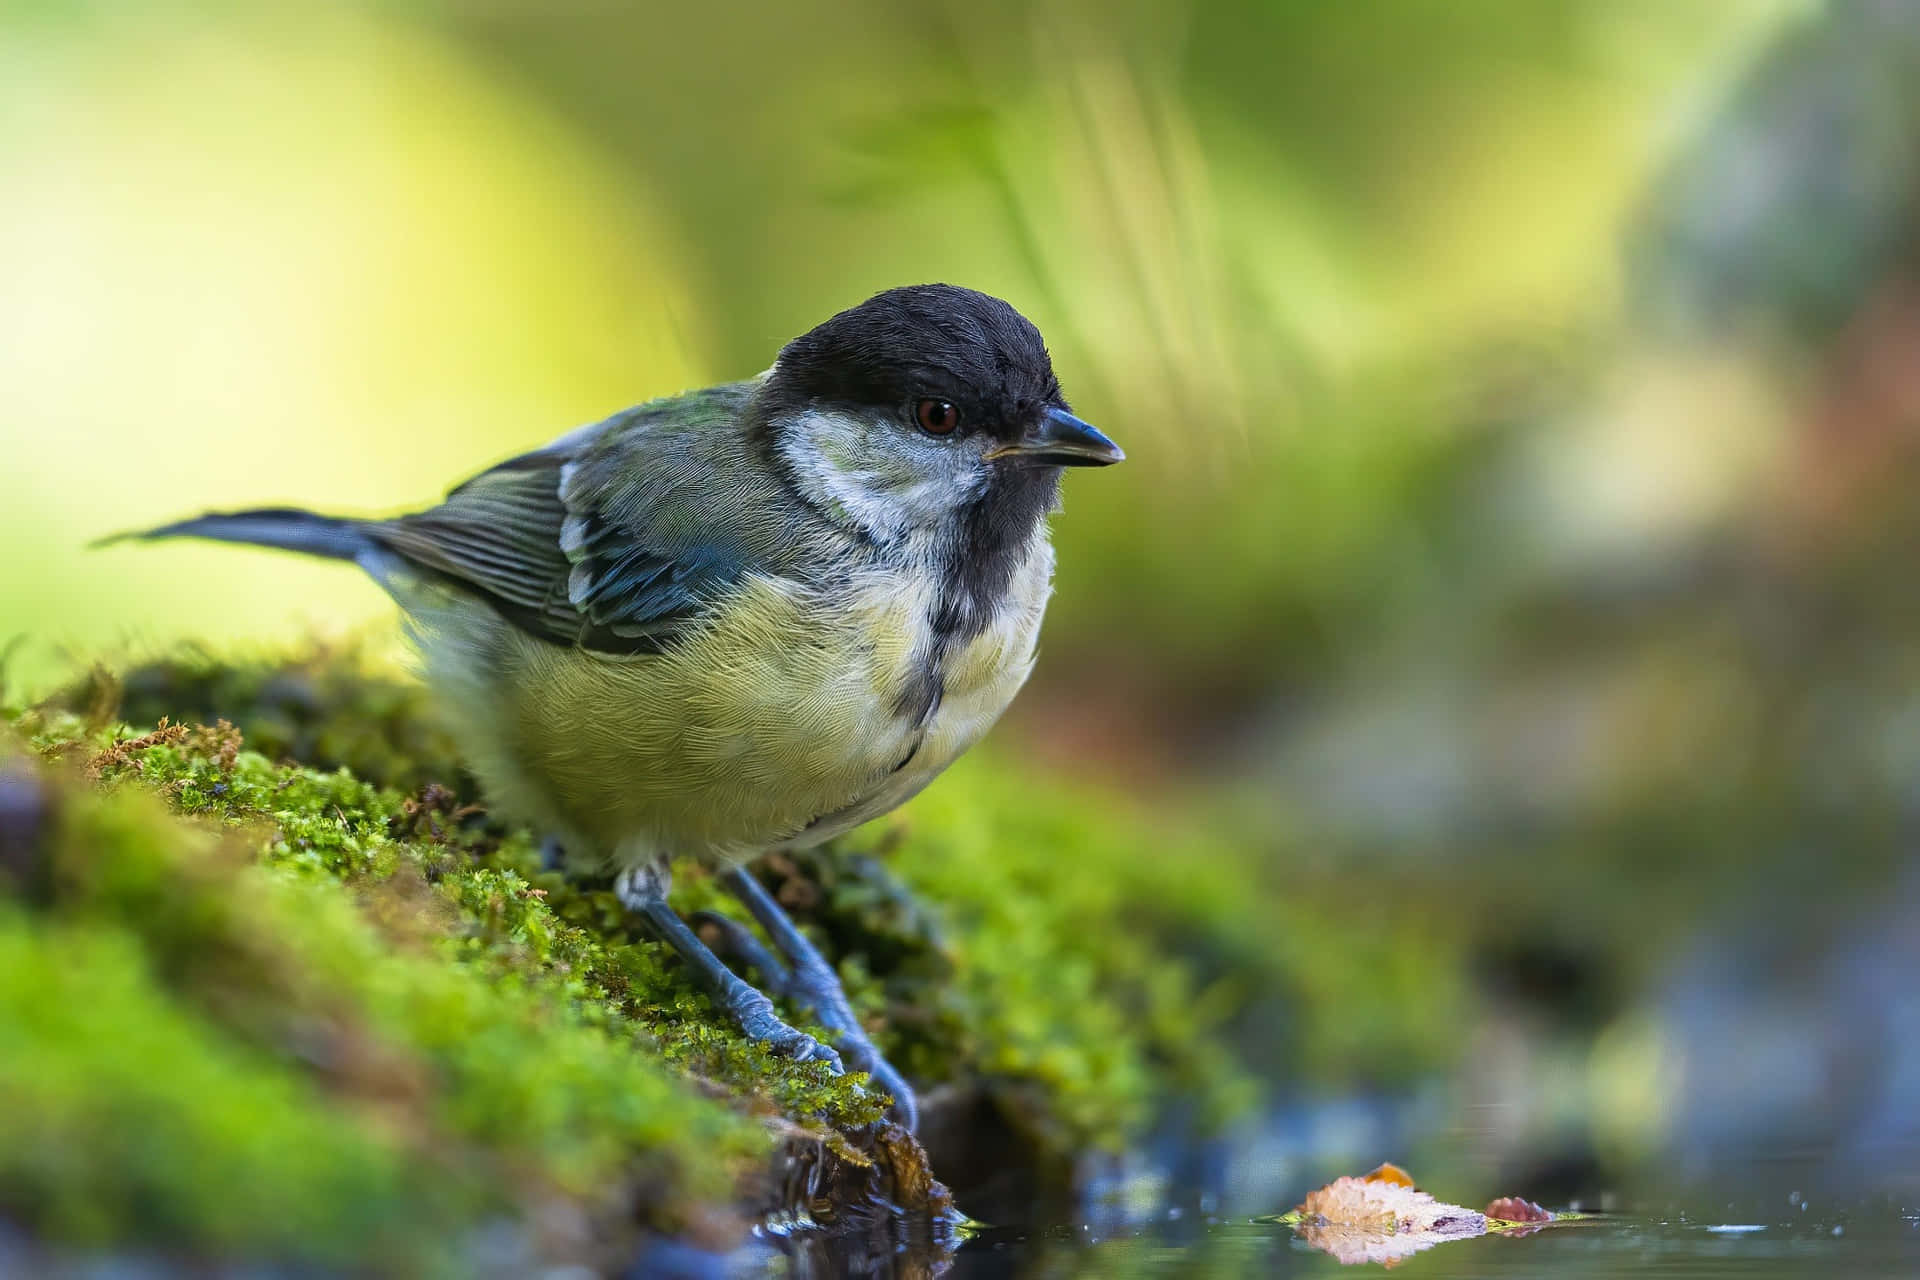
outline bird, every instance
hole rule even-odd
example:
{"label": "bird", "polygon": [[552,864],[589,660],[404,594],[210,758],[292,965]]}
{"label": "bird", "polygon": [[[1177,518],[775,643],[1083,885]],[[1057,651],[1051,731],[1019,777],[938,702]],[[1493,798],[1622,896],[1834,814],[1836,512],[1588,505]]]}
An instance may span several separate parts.
{"label": "bird", "polygon": [[[357,564],[398,602],[424,675],[491,807],[557,839],[573,869],[610,873],[623,906],[680,957],[745,1035],[789,1057],[864,1070],[910,1132],[918,1119],[913,1090],[866,1036],[829,964],[748,869],[763,854],[810,848],[893,810],[924,788],[988,731],[1030,675],[1056,565],[1049,532],[1065,469],[1120,463],[1123,450],[1068,406],[1040,331],[1005,300],[953,284],[889,288],[788,342],[759,376],[645,402],[495,465],[453,488],[438,506],[389,518],[349,518],[284,507],[209,513],[104,541],[198,538],[298,552]],[[768,935],[777,960],[736,924],[730,939],[769,989],[812,1013],[835,1041],[828,1046],[783,1021],[769,996],[737,974],[666,904],[674,855],[709,865]]]}

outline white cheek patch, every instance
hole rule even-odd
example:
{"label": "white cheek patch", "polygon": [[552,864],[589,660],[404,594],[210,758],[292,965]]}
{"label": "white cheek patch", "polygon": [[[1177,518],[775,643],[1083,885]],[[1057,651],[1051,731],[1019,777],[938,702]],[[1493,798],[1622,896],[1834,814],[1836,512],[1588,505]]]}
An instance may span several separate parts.
{"label": "white cheek patch", "polygon": [[776,424],[779,451],[799,488],[822,509],[884,542],[898,542],[943,526],[956,509],[976,494],[982,479],[970,456],[958,444],[918,450],[907,440],[887,441],[883,429],[843,415],[809,412]]}

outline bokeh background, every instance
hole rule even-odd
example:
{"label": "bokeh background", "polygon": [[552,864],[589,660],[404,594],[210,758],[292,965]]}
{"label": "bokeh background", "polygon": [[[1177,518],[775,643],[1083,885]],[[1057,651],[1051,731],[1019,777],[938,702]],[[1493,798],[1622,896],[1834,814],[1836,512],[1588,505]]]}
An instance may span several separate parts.
{"label": "bokeh background", "polygon": [[[1920,4],[1897,0],[1229,2],[731,3],[645,7],[586,0],[355,1],[271,6],[204,0],[0,2],[0,632],[16,697],[94,658],[196,637],[224,644],[394,631],[385,598],[343,568],[209,546],[87,551],[90,539],[208,507],[287,503],[374,513],[426,503],[464,474],[640,399],[762,370],[783,341],[884,286],[942,279],[1004,295],[1041,325],[1076,408],[1127,446],[1126,467],[1069,478],[1058,594],[1037,676],[992,749],[1090,797],[1121,790],[1245,853],[1271,893],[1308,879],[1356,926],[1401,920],[1432,996],[1406,1002],[1407,1061],[1371,1049],[1270,1055],[1271,1117],[1235,1137],[1253,1202],[1298,1164],[1404,1148],[1502,1173],[1543,1199],[1646,1176],[1780,1178],[1913,1193],[1920,1132],[1920,618]],[[1286,1046],[1283,1012],[1247,1041]]]}

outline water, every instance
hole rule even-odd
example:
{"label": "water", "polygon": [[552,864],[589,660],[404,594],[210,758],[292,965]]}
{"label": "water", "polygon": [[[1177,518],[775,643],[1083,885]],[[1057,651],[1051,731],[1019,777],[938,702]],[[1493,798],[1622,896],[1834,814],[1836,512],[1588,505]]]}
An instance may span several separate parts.
{"label": "water", "polygon": [[[1763,1221],[1733,1221],[1714,1217],[1615,1215],[1553,1225],[1523,1237],[1493,1236],[1441,1243],[1393,1264],[1396,1274],[1432,1278],[1631,1275],[1696,1280],[1718,1277],[1912,1277],[1920,1274],[1920,1214],[1880,1204],[1856,1205],[1824,1214],[1787,1211]],[[949,1248],[906,1247],[875,1253],[868,1238],[850,1248],[825,1240],[783,1242],[780,1252],[732,1272],[810,1277],[858,1275],[986,1280],[1033,1277],[1057,1280],[1175,1277],[1362,1276],[1384,1270],[1376,1264],[1345,1265],[1311,1247],[1288,1226],[1254,1220],[1194,1222],[1181,1215],[1107,1238],[1075,1225],[989,1228]]]}
{"label": "water", "polygon": [[[1612,1160],[1578,1138],[1591,1124],[1517,1140],[1514,1116],[1503,1106],[1456,1106],[1445,1089],[1395,1096],[1362,1095],[1279,1104],[1224,1135],[1201,1137],[1176,1118],[1134,1152],[1082,1161],[1079,1199],[1053,1200],[991,1135],[971,1149],[933,1148],[935,1168],[947,1172],[958,1209],[991,1225],[957,1235],[938,1223],[904,1223],[883,1199],[848,1205],[838,1228],[763,1236],[755,1256],[734,1258],[717,1275],[811,1277],[1118,1278],[1372,1274],[1379,1262],[1344,1264],[1274,1217],[1341,1174],[1362,1174],[1385,1158],[1404,1157],[1423,1190],[1476,1211],[1495,1196],[1516,1196],[1590,1216],[1513,1234],[1440,1241],[1394,1260],[1395,1273],[1427,1277],[1581,1276],[1716,1277],[1920,1277],[1920,1130],[1904,1105],[1882,1113],[1885,1123],[1856,1124],[1852,1109],[1836,1108],[1843,1124],[1785,1106],[1754,1107],[1741,1125],[1693,1124],[1698,1105],[1674,1117],[1665,1142]],[[1374,1237],[1359,1250],[1351,1237],[1327,1242],[1374,1258],[1404,1250],[1406,1238]]]}
{"label": "water", "polygon": [[[1828,1144],[1742,1152],[1735,1158],[1658,1161],[1627,1181],[1552,1196],[1545,1171],[1536,1185],[1499,1183],[1504,1192],[1539,1196],[1552,1209],[1606,1210],[1519,1234],[1444,1241],[1395,1260],[1395,1274],[1433,1277],[1592,1276],[1628,1274],[1653,1277],[1920,1277],[1920,1148],[1903,1141],[1866,1149]],[[998,1223],[960,1236],[912,1224],[861,1218],[856,1231],[763,1238],[758,1256],[733,1258],[727,1276],[836,1277],[850,1275],[968,1280],[1187,1277],[1373,1274],[1379,1263],[1344,1265],[1272,1217],[1324,1182],[1327,1159],[1320,1151],[1244,1142],[1196,1160],[1192,1148],[1135,1154],[1090,1181],[1089,1196],[1076,1206],[994,1194],[988,1186],[955,1188],[959,1205],[981,1217],[990,1204]],[[1415,1171],[1440,1198],[1469,1200],[1466,1189],[1491,1183],[1485,1168],[1466,1158]],[[1284,1126],[1304,1139],[1323,1141],[1353,1126]],[[1341,1172],[1364,1172],[1363,1165],[1342,1163]]]}
{"label": "water", "polygon": [[[1859,1277],[1920,1275],[1920,1219],[1879,1208],[1810,1219],[1797,1215],[1763,1223],[1619,1217],[1556,1225],[1524,1238],[1490,1236],[1441,1244],[1397,1263],[1396,1274],[1428,1277],[1587,1276],[1630,1274],[1642,1277]],[[956,1280],[986,1280],[990,1277],[1094,1277],[1362,1275],[1382,1269],[1369,1263],[1350,1268],[1307,1246],[1284,1226],[1243,1221],[1210,1223],[1186,1229],[1176,1222],[1115,1239],[1092,1240],[1070,1227],[1036,1233],[989,1231],[960,1247],[945,1275]]]}

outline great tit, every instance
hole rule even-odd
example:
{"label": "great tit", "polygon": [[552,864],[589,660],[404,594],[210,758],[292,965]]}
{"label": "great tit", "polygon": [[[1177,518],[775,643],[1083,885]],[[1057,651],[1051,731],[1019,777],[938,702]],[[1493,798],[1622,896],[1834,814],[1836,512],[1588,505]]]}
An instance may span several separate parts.
{"label": "great tit", "polygon": [[[612,872],[622,901],[680,953],[746,1033],[793,1057],[848,1061],[892,1094],[896,1116],[913,1127],[912,1091],[869,1043],[830,967],[744,866],[761,853],[811,847],[902,805],[984,734],[1028,677],[1055,564],[1046,522],[1058,504],[1061,468],[1121,462],[1121,448],[1069,410],[1038,329],[1003,300],[945,284],[887,290],[792,340],[760,377],[641,404],[479,473],[430,509],[389,519],[342,519],[291,508],[212,513],[125,537],[190,537],[273,547],[351,561],[373,576],[403,607],[428,678],[493,806],[559,837],[572,866]],[[782,1022],[768,998],[730,970],[666,904],[670,855],[692,854],[714,866],[766,931],[790,970],[752,943],[767,984],[809,1008],[836,1037],[839,1053]]]}

